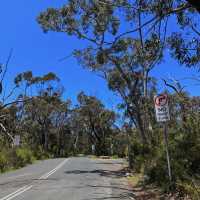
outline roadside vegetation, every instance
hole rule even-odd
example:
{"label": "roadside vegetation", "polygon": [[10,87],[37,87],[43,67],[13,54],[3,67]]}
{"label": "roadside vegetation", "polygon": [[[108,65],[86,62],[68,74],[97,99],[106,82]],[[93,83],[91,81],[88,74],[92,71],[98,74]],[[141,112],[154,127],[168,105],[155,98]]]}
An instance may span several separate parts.
{"label": "roadside vegetation", "polygon": [[32,164],[35,160],[35,158],[33,152],[28,148],[9,149],[4,148],[3,148],[0,153],[0,172],[4,172],[8,170],[11,170],[16,169],[22,167],[23,167],[28,164]]}
{"label": "roadside vegetation", "polygon": [[[61,84],[59,79],[55,74],[50,73],[41,77],[36,77],[29,71],[18,75],[14,80],[16,91],[18,98],[11,103],[3,104],[1,108],[1,119],[0,124],[1,128],[0,143],[1,147],[0,154],[0,171],[2,172],[9,169],[22,167],[26,164],[31,163],[36,159],[42,159],[56,157],[65,157],[79,155],[89,155],[93,154],[98,156],[103,155],[118,155],[119,144],[125,139],[126,135],[121,133],[116,123],[118,117],[116,113],[106,108],[100,100],[93,96],[87,96],[84,92],[80,92],[77,98],[78,105],[72,106],[71,101],[62,97],[64,89]],[[17,135],[21,137],[19,146],[15,146],[13,138]],[[125,156],[126,143],[124,141],[124,150],[118,156]],[[92,145],[95,145],[95,149],[92,149]]]}
{"label": "roadside vegetation", "polygon": [[[2,101],[0,109],[0,120],[2,131],[0,138],[0,143],[2,147],[0,151],[0,170],[4,171],[7,167],[19,167],[34,160],[49,157],[63,157],[81,154],[103,156],[109,156],[128,157],[130,170],[135,173],[142,174],[144,184],[152,184],[158,186],[163,192],[173,194],[177,198],[200,199],[200,96],[191,96],[180,80],[175,77],[164,77],[160,80],[153,76],[152,71],[160,67],[166,58],[170,57],[178,62],[181,67],[196,68],[198,73],[184,78],[189,79],[195,84],[199,84],[200,80],[198,72],[200,65],[200,30],[198,24],[200,17],[200,4],[190,0],[155,0],[151,1],[145,0],[95,0],[91,1],[83,0],[70,0],[60,8],[50,8],[40,14],[37,20],[45,33],[51,31],[65,33],[68,37],[73,36],[86,46],[82,49],[75,49],[72,54],[81,66],[103,77],[107,83],[108,88],[121,98],[118,109],[114,111],[106,108],[101,101],[94,96],[89,96],[81,91],[77,97],[77,105],[72,105],[71,100],[63,98],[64,89],[58,77],[52,73],[36,78],[31,71],[19,74],[14,81],[16,90],[20,89],[17,99],[10,104],[6,104],[5,97]],[[169,150],[172,169],[172,182],[168,178],[165,148],[163,137],[163,125],[156,122],[153,99],[156,94],[162,92],[167,93],[170,99],[170,111],[171,119],[168,123],[169,143]],[[21,147],[17,149],[13,148],[9,135],[21,135]],[[123,118],[124,124],[118,124],[119,116]],[[166,87],[160,92],[161,80]],[[2,95],[4,88],[2,84]]]}

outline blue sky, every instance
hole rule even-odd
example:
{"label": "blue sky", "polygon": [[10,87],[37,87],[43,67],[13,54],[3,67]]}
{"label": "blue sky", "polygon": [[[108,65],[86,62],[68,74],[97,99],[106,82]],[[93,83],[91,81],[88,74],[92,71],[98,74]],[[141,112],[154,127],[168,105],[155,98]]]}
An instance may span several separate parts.
{"label": "blue sky", "polygon": [[[60,59],[70,54],[71,51],[76,48],[80,48],[83,44],[79,41],[75,40],[75,38],[68,38],[65,34],[53,33],[44,34],[36,21],[36,18],[39,13],[49,7],[59,7],[67,1],[61,0],[55,0],[51,1],[47,0],[16,0],[18,1],[9,0],[5,1],[1,1],[0,6],[0,24],[1,28],[0,39],[0,62],[4,63],[11,48],[14,48],[14,54],[9,67],[9,72],[7,76],[6,83],[9,84],[15,76],[17,74],[24,71],[32,70],[35,75],[41,75],[51,71],[56,73],[60,78],[66,90],[66,96],[70,98],[75,102],[76,96],[81,90],[85,91],[88,95],[95,95],[102,100],[109,107],[113,108],[117,101],[117,97],[113,93],[108,90],[106,84],[103,79],[81,68],[73,58],[70,58],[63,62],[59,62]],[[173,76],[179,79],[196,73],[196,71],[181,67],[171,59],[168,56],[163,63],[152,72],[158,79],[169,76]],[[192,95],[199,95],[199,86],[189,86],[188,89]],[[161,83],[159,86],[160,92],[164,88]],[[186,86],[192,83],[184,83]]]}

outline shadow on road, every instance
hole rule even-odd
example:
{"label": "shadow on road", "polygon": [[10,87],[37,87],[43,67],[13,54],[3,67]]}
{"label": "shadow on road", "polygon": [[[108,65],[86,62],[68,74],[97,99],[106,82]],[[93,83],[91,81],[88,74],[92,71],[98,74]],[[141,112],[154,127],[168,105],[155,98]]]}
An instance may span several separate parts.
{"label": "shadow on road", "polygon": [[114,165],[112,164],[117,165],[115,164],[119,165],[123,165],[125,163],[122,161],[115,161],[117,162],[112,163],[114,162],[97,162],[94,164],[101,165]]}
{"label": "shadow on road", "polygon": [[[99,195],[103,197],[96,197],[90,198],[90,200],[105,200],[110,199],[108,200],[115,199],[128,200],[132,199],[130,198],[131,196],[134,200],[134,196],[135,197],[132,191],[127,189],[115,186],[104,186],[100,185],[102,186],[85,185],[85,187],[96,188],[96,189],[100,188],[107,189],[112,189],[112,192],[113,190],[112,196],[106,196],[105,193],[95,193],[99,196]],[[82,199],[85,200],[89,200],[87,199]]]}
{"label": "shadow on road", "polygon": [[116,171],[112,170],[102,170],[98,169],[100,170],[79,170],[65,171],[66,174],[74,174],[76,175],[81,174],[79,175],[84,174],[97,174],[101,176],[113,178],[122,178],[126,176],[127,170],[125,169],[120,170]]}
{"label": "shadow on road", "polygon": [[[101,194],[102,197],[96,197],[89,199],[92,200],[104,200],[111,199],[109,200],[116,199],[128,200],[132,199],[129,197],[133,197],[134,200],[134,197],[133,190],[126,187],[124,187],[124,185],[119,182],[121,181],[117,181],[117,184],[112,183],[111,185],[88,185],[84,185],[80,188],[87,187],[85,188],[97,189],[98,192],[98,189],[111,189],[112,191],[112,196],[105,196],[105,194]],[[126,176],[127,170],[126,168],[116,171],[117,170],[105,170],[101,169],[95,170],[79,170],[65,171],[66,174],[71,175],[81,175],[86,174],[90,175],[92,174],[99,175],[103,177],[114,179],[120,179]],[[85,198],[84,200],[86,200]]]}

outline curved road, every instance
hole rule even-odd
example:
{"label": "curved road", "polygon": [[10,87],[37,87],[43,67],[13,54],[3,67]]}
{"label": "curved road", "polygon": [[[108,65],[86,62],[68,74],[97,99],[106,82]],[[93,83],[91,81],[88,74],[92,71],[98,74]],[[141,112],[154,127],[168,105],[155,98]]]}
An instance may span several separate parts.
{"label": "curved road", "polygon": [[16,171],[0,175],[0,200],[71,200],[94,200],[125,199],[123,200],[131,199],[130,195],[131,191],[127,187],[122,180],[120,171],[123,161],[121,160],[106,160],[83,158],[69,158],[67,159],[53,159],[44,161],[40,161],[35,164],[26,167]]}

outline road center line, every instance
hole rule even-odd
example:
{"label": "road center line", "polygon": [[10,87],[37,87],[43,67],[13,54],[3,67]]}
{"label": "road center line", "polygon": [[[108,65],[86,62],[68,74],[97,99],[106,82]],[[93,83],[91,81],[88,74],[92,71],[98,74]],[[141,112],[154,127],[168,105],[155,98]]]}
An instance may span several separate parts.
{"label": "road center line", "polygon": [[[34,185],[27,185],[23,187],[18,189],[18,190],[0,199],[1,200],[10,200],[18,196],[27,191],[31,189]],[[57,167],[50,171],[51,172],[46,173],[39,178],[39,180],[43,180],[46,179],[57,171],[66,164],[67,161],[68,163],[69,159],[67,159],[65,160],[58,165]]]}
{"label": "road center line", "polygon": [[27,187],[25,186],[12,193],[0,199],[1,200],[5,200],[15,194],[21,191]]}
{"label": "road center line", "polygon": [[4,200],[10,200],[16,197],[25,192],[29,190],[34,186],[32,185],[26,187],[25,188],[17,193],[16,193],[12,196]]}
{"label": "road center line", "polygon": [[55,168],[49,172],[43,175],[39,178],[39,180],[46,179],[57,171],[64,165],[67,164],[65,163],[69,161],[69,159],[66,160],[61,163]]}

